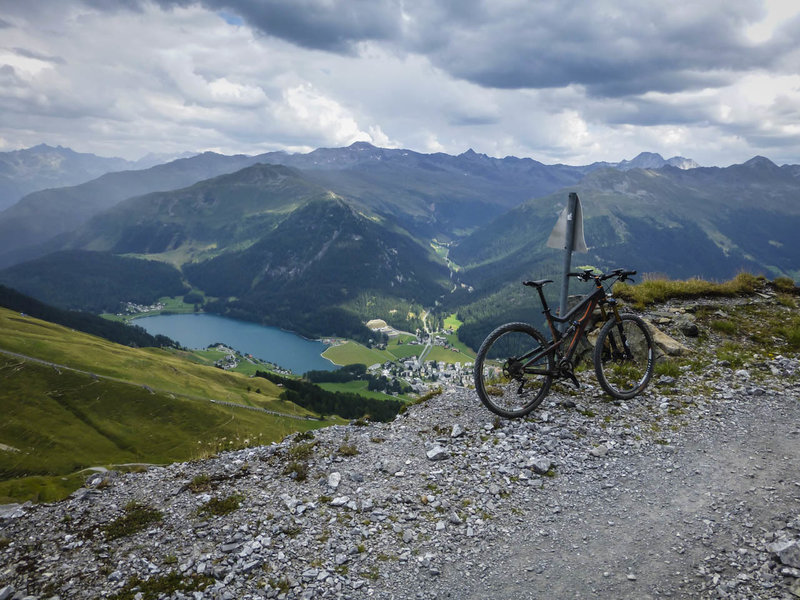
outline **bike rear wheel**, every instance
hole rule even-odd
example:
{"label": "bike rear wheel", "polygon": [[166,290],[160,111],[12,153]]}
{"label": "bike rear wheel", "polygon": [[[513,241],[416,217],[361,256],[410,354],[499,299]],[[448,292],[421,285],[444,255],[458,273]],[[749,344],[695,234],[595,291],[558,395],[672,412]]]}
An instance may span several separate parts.
{"label": "bike rear wheel", "polygon": [[604,390],[612,396],[619,399],[629,399],[641,393],[649,383],[654,367],[654,346],[651,334],[643,320],[635,315],[623,314],[618,322],[613,318],[604,325],[598,336],[594,351],[594,363],[597,379]]}
{"label": "bike rear wheel", "polygon": [[531,363],[530,359],[547,347],[548,343],[540,332],[526,323],[509,323],[499,327],[489,334],[479,349],[475,363],[474,376],[476,390],[481,400],[487,408],[496,414],[508,418],[522,417],[528,414],[538,406],[547,394],[551,385],[554,366],[554,351],[546,353]]}

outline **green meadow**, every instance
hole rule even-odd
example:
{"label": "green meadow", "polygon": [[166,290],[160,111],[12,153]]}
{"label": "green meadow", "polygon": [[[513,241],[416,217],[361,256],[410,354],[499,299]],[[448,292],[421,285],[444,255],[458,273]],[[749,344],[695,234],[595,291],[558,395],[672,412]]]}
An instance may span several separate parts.
{"label": "green meadow", "polygon": [[[132,463],[161,464],[202,458],[215,452],[276,441],[293,432],[320,427],[331,423],[301,418],[312,414],[294,404],[279,399],[280,389],[265,379],[257,379],[190,362],[180,353],[148,348],[129,348],[0,308],[0,349],[53,363],[58,366],[0,353],[0,496],[0,503],[29,500],[54,502],[79,487],[88,473],[83,469]],[[287,416],[283,416],[220,404],[219,401],[264,408]]]}

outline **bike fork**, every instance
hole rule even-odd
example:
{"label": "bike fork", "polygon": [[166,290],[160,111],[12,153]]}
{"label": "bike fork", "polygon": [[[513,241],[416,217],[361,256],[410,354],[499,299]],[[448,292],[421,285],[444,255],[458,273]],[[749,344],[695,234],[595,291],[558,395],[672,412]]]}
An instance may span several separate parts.
{"label": "bike fork", "polygon": [[619,340],[623,348],[618,349],[616,340],[613,335],[609,336],[609,343],[611,347],[611,354],[613,358],[618,356],[625,359],[632,359],[632,353],[628,344],[627,341],[623,326],[623,322],[619,314],[616,304],[613,304],[613,317],[615,321],[619,336]]}

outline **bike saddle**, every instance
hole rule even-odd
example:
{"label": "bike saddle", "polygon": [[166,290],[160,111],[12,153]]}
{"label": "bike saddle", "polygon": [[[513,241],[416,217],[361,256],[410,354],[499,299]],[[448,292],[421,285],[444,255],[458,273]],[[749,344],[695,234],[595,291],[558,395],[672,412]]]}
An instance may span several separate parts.
{"label": "bike saddle", "polygon": [[525,281],[524,280],[523,285],[531,287],[541,288],[545,284],[553,282],[553,280],[545,279],[541,280],[529,281]]}

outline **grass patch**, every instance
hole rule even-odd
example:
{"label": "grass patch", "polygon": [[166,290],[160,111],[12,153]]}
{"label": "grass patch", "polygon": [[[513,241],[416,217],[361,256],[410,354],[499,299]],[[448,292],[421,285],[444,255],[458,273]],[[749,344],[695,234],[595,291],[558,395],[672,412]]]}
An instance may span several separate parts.
{"label": "grass patch", "polygon": [[361,572],[361,576],[374,581],[379,579],[380,575],[378,567],[374,566]]}
{"label": "grass patch", "polygon": [[288,449],[287,453],[289,460],[306,460],[312,457],[314,453],[314,449],[316,445],[317,441],[313,441],[305,443],[298,443],[293,445]]}
{"label": "grass patch", "polygon": [[786,339],[787,343],[792,350],[800,350],[800,318],[795,318],[792,322],[787,325],[780,327],[778,331],[781,336]]}
{"label": "grass patch", "polygon": [[344,444],[340,445],[337,451],[339,455],[344,456],[354,456],[360,454],[355,444],[342,443]]}
{"label": "grass patch", "polygon": [[296,481],[303,481],[307,479],[309,468],[307,463],[300,461],[291,461],[286,467],[283,472],[283,474],[291,476]]}
{"label": "grass patch", "polygon": [[166,597],[176,592],[201,592],[216,582],[212,577],[197,575],[184,576],[173,571],[166,575],[143,580],[136,576],[130,579],[121,591],[109,597],[109,600],[134,600],[134,598],[141,598],[141,600],[155,600]]}
{"label": "grass patch", "polygon": [[788,293],[794,292],[795,287],[795,282],[791,278],[787,277],[777,277],[773,282],[775,289],[781,292]]}
{"label": "grass patch", "polygon": [[719,333],[730,335],[735,335],[737,332],[737,326],[735,322],[730,320],[724,319],[718,319],[712,321],[709,325],[711,329]]}
{"label": "grass patch", "polygon": [[231,513],[240,508],[241,504],[245,497],[240,494],[233,494],[224,498],[212,498],[197,509],[197,514],[206,519],[217,516],[223,516]]}
{"label": "grass patch", "polygon": [[202,474],[194,477],[188,486],[188,489],[194,493],[206,492],[211,490],[211,477],[207,474]]}
{"label": "grass patch", "polygon": [[738,368],[744,365],[744,360],[742,348],[738,344],[731,342],[725,342],[717,348],[716,354],[717,360],[728,362],[731,368]]}
{"label": "grass patch", "polygon": [[614,293],[617,297],[632,303],[639,308],[643,308],[647,305],[672,299],[690,299],[700,297],[728,297],[751,294],[760,286],[763,280],[751,274],[741,273],[733,279],[722,283],[716,283],[694,278],[685,280],[652,279],[636,284],[617,283],[614,287]]}
{"label": "grass patch", "polygon": [[100,529],[105,533],[106,539],[110,541],[116,539],[129,536],[146,529],[150,524],[158,522],[163,519],[163,514],[159,511],[137,501],[131,501],[125,506],[123,515],[104,526]]}
{"label": "grass patch", "polygon": [[664,360],[656,363],[654,367],[654,375],[667,376],[675,378],[679,377],[681,373],[680,367],[676,361],[670,360]]}

